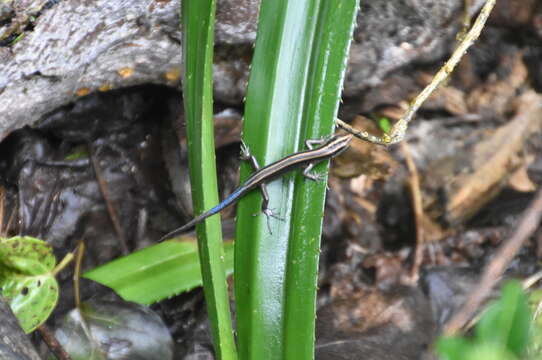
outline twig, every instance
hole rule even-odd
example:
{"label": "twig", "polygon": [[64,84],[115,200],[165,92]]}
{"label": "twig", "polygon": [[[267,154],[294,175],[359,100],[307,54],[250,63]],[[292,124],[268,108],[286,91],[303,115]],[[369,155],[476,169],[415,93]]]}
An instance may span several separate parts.
{"label": "twig", "polygon": [[85,249],[85,243],[83,239],[80,239],[79,245],[77,249],[76,256],[75,268],[73,276],[74,284],[74,290],[75,304],[76,308],[81,309],[80,286],[80,277],[82,261]]}
{"label": "twig", "polygon": [[469,9],[471,5],[472,0],[464,0],[463,9],[464,7],[463,22],[463,27],[457,38],[459,39],[463,39],[464,35],[465,34],[466,34],[468,30],[471,25],[472,19],[472,17],[469,11]]}
{"label": "twig", "polygon": [[416,98],[410,103],[409,107],[403,115],[393,126],[390,132],[380,137],[368,133],[368,132],[355,129],[339,119],[336,120],[337,125],[360,139],[373,143],[383,145],[390,145],[400,142],[404,137],[409,124],[417,111],[428,97],[447,79],[468,49],[478,38],[497,0],[487,0],[472,27],[465,36],[444,66],[436,73],[432,80]]}
{"label": "twig", "polygon": [[9,229],[10,229],[16,213],[18,209],[12,210],[10,215],[6,224],[4,224],[5,219],[6,215],[5,212],[6,204],[5,200],[6,196],[6,188],[0,185],[0,237],[7,237]]}
{"label": "twig", "polygon": [[7,228],[8,227],[4,228],[4,221],[5,213],[4,215],[5,207],[5,200],[6,192],[4,187],[0,185],[0,237],[6,237],[7,235]]}
{"label": "twig", "polygon": [[539,282],[542,278],[542,271],[538,271],[538,272],[530,276],[522,281],[522,285],[524,289],[525,290],[526,290],[530,288],[535,284]]}
{"label": "twig", "polygon": [[416,246],[413,264],[411,271],[411,278],[413,281],[417,281],[419,273],[419,269],[423,259],[423,252],[425,239],[423,226],[422,222],[423,212],[422,199],[420,189],[420,182],[418,172],[409,148],[406,142],[401,142],[401,150],[404,155],[409,174],[409,184],[415,219],[416,235]]}
{"label": "twig", "polygon": [[[527,290],[542,278],[542,272],[540,271],[526,279],[522,280],[522,286],[524,290]],[[472,318],[463,328],[464,331],[468,331],[474,327],[479,321],[482,317],[484,313],[480,312],[473,316]],[[542,303],[539,303],[532,318],[537,319],[537,312],[540,312],[540,306]]]}
{"label": "twig", "polygon": [[44,323],[43,325],[39,326],[38,329],[39,333],[49,349],[55,356],[59,360],[70,360],[72,359],[68,353],[67,353],[51,331]]}
{"label": "twig", "polygon": [[[15,205],[15,209],[12,210],[10,216],[9,216],[7,224],[5,228],[5,236],[9,235],[8,233],[10,228],[12,227],[13,221],[15,221],[15,219],[19,209],[19,205],[17,202]],[[19,229],[18,233],[20,234],[21,232],[21,227],[20,229],[21,223],[20,221],[19,224]]]}
{"label": "twig", "polygon": [[389,145],[391,140],[388,134],[385,134],[381,137],[376,136],[371,134],[366,131],[359,130],[351,126],[337,117],[336,122],[337,126],[359,138],[366,141],[370,142],[374,144],[383,145]]}
{"label": "twig", "polygon": [[499,278],[520,249],[524,242],[534,233],[538,226],[542,217],[542,189],[540,189],[529,207],[524,213],[513,235],[504,243],[500,247],[495,256],[485,269],[478,286],[476,286],[460,310],[450,319],[445,328],[444,333],[449,336],[458,332],[469,320],[489,294],[494,285],[498,282]]}
{"label": "twig", "polygon": [[118,216],[112,203],[109,196],[108,186],[104,180],[95,153],[93,152],[92,145],[89,145],[88,148],[91,161],[97,181],[109,214],[112,223],[118,238],[121,248],[122,253],[126,256],[129,252],[127,245],[125,235]]}
{"label": "twig", "polygon": [[4,231],[4,205],[5,195],[5,191],[4,187],[0,185],[0,236],[5,236]]}
{"label": "twig", "polygon": [[66,254],[66,255],[57,266],[53,269],[52,274],[54,276],[55,276],[67,266],[73,259],[74,258],[73,253],[69,252],[71,253]]}

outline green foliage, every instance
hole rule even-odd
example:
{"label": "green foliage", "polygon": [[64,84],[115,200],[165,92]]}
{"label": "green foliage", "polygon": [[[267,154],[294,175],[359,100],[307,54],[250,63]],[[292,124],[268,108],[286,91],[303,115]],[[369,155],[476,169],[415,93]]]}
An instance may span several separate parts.
{"label": "green foliage", "polygon": [[82,149],[76,149],[71,153],[66,156],[65,156],[64,160],[68,161],[77,160],[85,158],[88,158],[88,153],[86,150]]}
{"label": "green foliage", "polygon": [[392,125],[390,121],[387,117],[382,117],[378,119],[378,125],[381,130],[386,134],[388,134],[392,128]]}
{"label": "green foliage", "polygon": [[510,281],[503,286],[502,294],[499,300],[489,306],[476,326],[474,338],[470,340],[460,337],[440,338],[437,343],[437,351],[442,360],[507,360],[522,359],[526,352],[529,343],[531,330],[531,314],[526,297],[522,289],[521,284],[516,281]]}
{"label": "green foliage", "polygon": [[[238,204],[235,258],[235,287],[239,354],[241,359],[310,359],[314,357],[317,275],[328,166],[329,162],[325,161],[313,168],[313,173],[324,175],[322,181],[307,181],[299,171],[293,171],[266,185],[270,200],[269,207],[279,217],[268,219],[261,214],[262,195],[256,191],[242,198]],[[326,1],[314,0],[263,0],[260,7],[258,31],[247,91],[244,116],[243,139],[262,166],[304,149],[305,140],[327,137],[333,133],[350,43],[359,4],[357,0]],[[247,163],[241,166],[241,179],[246,179],[253,171]]]}
{"label": "green foliage", "polygon": [[[216,0],[181,1],[181,18],[183,30],[182,48],[183,98],[188,144],[190,175],[192,190],[192,197],[195,213],[198,214],[218,204],[217,176],[214,149],[213,92],[212,79]],[[223,243],[219,216],[212,216],[197,224],[198,246],[205,297],[214,343],[215,355],[217,359],[237,359],[237,354],[233,332],[228,291],[225,272]]]}
{"label": "green foliage", "polygon": [[529,304],[531,309],[535,315],[532,326],[531,339],[528,350],[528,359],[538,359],[542,358],[542,318],[541,314],[542,306],[542,289],[538,289],[531,292],[529,296]]}
{"label": "green foliage", "polygon": [[529,309],[526,297],[522,290],[521,284],[517,282],[509,282],[504,286],[501,297],[498,302],[490,306],[476,327],[476,336],[481,340],[488,343],[501,344],[507,349],[518,357],[523,354],[529,341],[530,325],[532,316]]}
{"label": "green foliage", "polygon": [[56,305],[59,293],[58,284],[54,275],[54,269],[56,261],[51,248],[48,244],[41,240],[30,237],[13,237],[6,239],[0,239],[0,286],[3,296],[9,303],[23,330],[27,333],[32,332],[47,319]]}
{"label": "green foliage", "polygon": [[[194,241],[184,241],[170,240],[138,251],[108,263],[85,273],[83,277],[93,280],[111,288],[124,299],[141,304],[150,304],[171,297],[180,293],[202,285],[202,280],[197,245]],[[225,265],[227,274],[231,274],[233,270],[233,242],[225,244]]]}

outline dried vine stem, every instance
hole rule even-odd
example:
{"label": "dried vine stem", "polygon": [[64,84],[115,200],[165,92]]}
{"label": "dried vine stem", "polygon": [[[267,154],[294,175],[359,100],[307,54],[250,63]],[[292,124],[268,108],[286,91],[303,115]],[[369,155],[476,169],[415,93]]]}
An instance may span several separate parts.
{"label": "dried vine stem", "polygon": [[424,215],[423,211],[422,198],[420,187],[420,178],[410,150],[406,142],[402,142],[400,145],[409,173],[409,179],[408,183],[410,189],[412,205],[414,212],[416,232],[416,244],[410,278],[414,283],[418,281],[419,277],[419,272],[423,259],[425,240],[426,242],[422,220]]}
{"label": "dried vine stem", "polygon": [[390,145],[400,142],[404,138],[408,125],[413,118],[416,112],[427,98],[447,79],[468,49],[478,38],[492,10],[496,3],[496,0],[486,0],[485,4],[481,10],[476,20],[471,28],[464,37],[450,58],[436,74],[430,83],[424,89],[410,104],[404,115],[394,124],[389,134],[386,134],[381,137],[369,134],[367,131],[361,131],[352,127],[339,119],[336,120],[337,125],[348,132],[361,139],[373,143],[383,145]]}
{"label": "dried vine stem", "polygon": [[55,356],[59,360],[72,360],[72,358],[66,351],[49,328],[49,327],[44,324],[37,328],[43,340],[49,349]]}

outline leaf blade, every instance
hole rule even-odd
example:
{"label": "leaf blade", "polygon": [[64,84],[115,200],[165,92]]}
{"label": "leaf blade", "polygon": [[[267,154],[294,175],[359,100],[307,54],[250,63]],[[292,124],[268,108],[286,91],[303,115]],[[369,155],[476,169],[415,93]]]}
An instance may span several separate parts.
{"label": "leaf blade", "polygon": [[[85,273],[83,277],[100,283],[111,288],[125,300],[147,305],[176,295],[202,285],[199,257],[196,243],[191,241],[170,240],[143,249],[108,263]],[[229,276],[233,271],[233,242],[225,245],[225,258],[226,272]]]}
{"label": "leaf blade", "polygon": [[6,239],[0,239],[0,290],[3,296],[9,303],[12,310],[25,333],[30,333],[47,320],[58,302],[59,292],[59,287],[54,274],[54,269],[56,262],[52,249],[45,241],[26,236],[20,237],[18,236]]}
{"label": "leaf blade", "polygon": [[[212,67],[214,39],[214,26],[216,7],[216,0],[181,1],[181,16],[183,27],[183,97],[187,129],[190,175],[192,187],[192,197],[196,215],[218,204],[218,198],[215,157],[212,87]],[[206,302],[214,341],[215,353],[218,359],[237,359],[237,354],[233,334],[224,263],[224,253],[219,216],[213,216],[200,223],[196,227],[198,238],[198,248]]]}

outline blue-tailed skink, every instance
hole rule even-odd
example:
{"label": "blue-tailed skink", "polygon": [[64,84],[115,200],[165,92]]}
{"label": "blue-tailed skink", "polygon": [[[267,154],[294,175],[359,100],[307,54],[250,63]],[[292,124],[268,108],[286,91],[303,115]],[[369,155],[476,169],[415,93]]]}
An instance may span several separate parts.
{"label": "blue-tailed skink", "polygon": [[333,157],[343,152],[349,146],[352,139],[352,135],[343,135],[341,136],[335,136],[326,140],[311,140],[305,141],[310,150],[298,152],[283,158],[260,169],[255,158],[249,154],[246,146],[242,145],[242,158],[246,160],[250,160],[257,171],[251,175],[248,179],[219,204],[212,208],[200,214],[184,225],[164,235],[159,241],[174,237],[188,230],[204,219],[218,213],[222,210],[238,201],[243,196],[257,187],[261,187],[264,200],[263,208],[266,215],[271,215],[271,212],[267,209],[268,197],[265,184],[286,172],[302,166],[306,166],[303,172],[304,176],[312,180],[320,180],[320,176],[308,173],[315,164]]}

